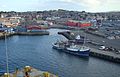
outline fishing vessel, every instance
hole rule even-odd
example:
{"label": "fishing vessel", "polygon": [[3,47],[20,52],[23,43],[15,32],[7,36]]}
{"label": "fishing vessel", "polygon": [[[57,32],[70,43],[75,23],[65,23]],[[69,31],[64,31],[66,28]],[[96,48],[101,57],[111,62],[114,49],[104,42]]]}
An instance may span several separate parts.
{"label": "fishing vessel", "polygon": [[71,54],[76,55],[83,57],[89,57],[90,48],[84,45],[78,45],[74,43],[70,44],[69,42],[64,42],[58,41],[52,45],[54,49],[55,49],[66,52]]}
{"label": "fishing vessel", "polygon": [[89,47],[83,46],[79,46],[73,45],[75,46],[71,46],[65,49],[70,53],[81,56],[89,56],[89,51],[90,51]]}

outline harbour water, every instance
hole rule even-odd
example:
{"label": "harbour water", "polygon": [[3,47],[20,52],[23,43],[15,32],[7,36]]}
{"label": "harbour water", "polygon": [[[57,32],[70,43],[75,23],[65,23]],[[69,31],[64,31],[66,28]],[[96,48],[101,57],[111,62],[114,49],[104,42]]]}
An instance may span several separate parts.
{"label": "harbour water", "polygon": [[[56,74],[61,77],[119,77],[120,75],[120,64],[118,64],[103,60],[92,57],[89,57],[89,59],[79,58],[81,57],[73,56],[73,55],[62,52],[52,49],[52,43],[54,43],[58,38],[66,40],[63,36],[57,34],[58,31],[62,31],[64,30],[56,29],[50,29],[50,35],[40,36],[13,36],[8,38],[7,41],[9,61],[9,68],[11,72],[15,70],[16,66],[17,68],[21,68],[27,65],[29,65],[35,68],[51,72],[52,73]],[[5,72],[6,68],[5,51],[5,42],[4,40],[0,40],[0,73],[1,73]]]}

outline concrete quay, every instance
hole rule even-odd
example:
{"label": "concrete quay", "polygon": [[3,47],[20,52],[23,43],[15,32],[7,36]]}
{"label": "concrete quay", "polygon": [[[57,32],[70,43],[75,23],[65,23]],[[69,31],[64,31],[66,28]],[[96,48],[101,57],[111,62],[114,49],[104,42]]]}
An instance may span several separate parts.
{"label": "concrete quay", "polygon": [[108,37],[106,35],[98,32],[87,31],[87,30],[84,32],[94,35],[105,38]]}
{"label": "concrete quay", "polygon": [[91,49],[90,54],[90,56],[96,57],[107,60],[118,63],[120,63],[120,54],[118,54],[108,51],[100,50],[93,48],[89,48]]}
{"label": "concrete quay", "polygon": [[49,32],[47,31],[43,31],[45,32],[20,32],[14,33],[17,35],[49,35]]}
{"label": "concrete quay", "polygon": [[69,31],[65,32],[67,31],[63,32],[59,32],[57,33],[64,36],[69,40],[74,40],[75,39],[74,35],[73,37]]}
{"label": "concrete quay", "polygon": [[17,33],[0,33],[0,39],[4,39],[5,38],[5,34],[7,38],[8,37],[15,35]]}
{"label": "concrete quay", "polygon": [[[91,47],[93,46],[89,44],[88,46],[90,47],[91,51],[90,52],[90,56],[97,57],[102,59],[107,60],[118,63],[120,63],[120,53],[117,54],[117,53],[109,51],[100,50],[96,47],[97,48],[93,47]],[[60,34],[64,36],[69,40],[72,40],[76,37],[70,34],[72,33],[68,32],[58,32],[58,34]],[[102,38],[102,37],[101,36],[101,38]]]}
{"label": "concrete quay", "polygon": [[6,34],[6,37],[9,37],[15,35],[32,35],[30,36],[39,35],[49,35],[49,32],[47,31],[43,31],[45,32],[19,32],[11,33],[0,33],[0,39],[4,39],[5,38],[5,34]]}

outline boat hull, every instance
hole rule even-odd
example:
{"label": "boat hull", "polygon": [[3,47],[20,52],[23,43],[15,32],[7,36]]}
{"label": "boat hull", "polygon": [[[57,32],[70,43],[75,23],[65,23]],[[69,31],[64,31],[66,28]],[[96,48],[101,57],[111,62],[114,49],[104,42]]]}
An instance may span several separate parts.
{"label": "boat hull", "polygon": [[53,49],[54,49],[65,52],[70,54],[75,55],[82,57],[89,57],[89,55],[90,49],[85,51],[77,51],[69,50],[65,48],[60,48],[56,46],[53,45]]}
{"label": "boat hull", "polygon": [[84,51],[73,51],[65,49],[63,51],[71,54],[76,55],[83,57],[89,57],[89,54],[90,50]]}
{"label": "boat hull", "polygon": [[53,47],[51,48],[58,50],[63,50],[63,48],[58,47],[58,46],[53,44]]}

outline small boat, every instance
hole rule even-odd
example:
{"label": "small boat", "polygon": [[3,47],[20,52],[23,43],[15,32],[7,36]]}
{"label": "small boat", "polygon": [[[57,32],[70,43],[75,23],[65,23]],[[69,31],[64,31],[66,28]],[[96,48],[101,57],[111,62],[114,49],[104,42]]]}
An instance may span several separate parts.
{"label": "small boat", "polygon": [[11,73],[5,73],[4,75],[0,76],[1,77],[59,77],[55,75],[45,71],[41,71],[36,69],[29,66],[25,66],[22,70],[18,70],[18,68],[15,72]]}
{"label": "small boat", "polygon": [[59,50],[63,50],[66,46],[65,47],[66,43],[66,42],[58,40],[57,41],[57,42],[52,44],[53,48]]}
{"label": "small boat", "polygon": [[62,50],[64,48],[60,47],[60,45],[56,43],[54,45],[53,43],[53,48],[58,50]]}

